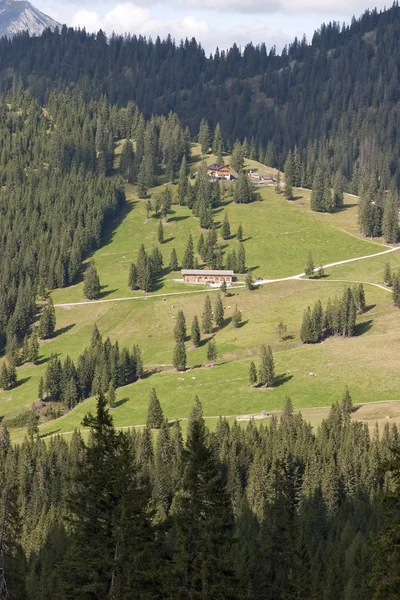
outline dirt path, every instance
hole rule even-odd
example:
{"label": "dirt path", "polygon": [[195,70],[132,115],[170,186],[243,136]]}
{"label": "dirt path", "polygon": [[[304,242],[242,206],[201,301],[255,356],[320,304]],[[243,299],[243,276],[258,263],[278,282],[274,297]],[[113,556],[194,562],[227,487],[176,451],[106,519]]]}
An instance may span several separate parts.
{"label": "dirt path", "polygon": [[[381,430],[387,422],[400,426],[400,400],[385,400],[355,405],[352,417],[353,420],[364,422],[374,428],[376,423]],[[331,409],[330,405],[322,407],[307,407],[300,409],[295,409],[295,412],[302,414],[303,418],[314,426],[318,425],[322,420],[327,418]],[[248,422],[252,419],[256,420],[267,420],[273,415],[280,417],[282,411],[274,410],[264,415],[261,413],[250,413],[242,415],[230,415],[204,416],[204,420],[218,420],[219,418],[230,419],[235,419],[241,422]],[[146,424],[137,424],[128,426],[116,427],[117,431],[146,428]],[[42,439],[46,439],[54,437],[58,435],[72,435],[74,431],[68,431],[46,434],[44,434]],[[186,418],[171,419],[168,422],[172,424],[177,421],[182,422],[186,422],[190,419]],[[80,429],[80,433],[89,432],[89,429]]]}
{"label": "dirt path", "polygon": [[[129,301],[142,301],[154,298],[180,296],[188,294],[205,293],[209,293],[212,291],[219,291],[220,287],[215,287],[204,290],[192,290],[184,292],[174,292],[170,293],[154,294],[150,296],[130,297],[125,297],[102,300],[90,300],[71,303],[67,303],[55,304],[55,307],[62,308],[69,308],[81,306],[118,302]],[[344,260],[324,265],[323,268],[326,269],[333,267],[381,256],[400,250],[400,246],[395,248],[390,248],[382,252],[351,259]],[[294,280],[299,280],[305,276],[305,272],[300,274],[291,276],[285,278],[271,279],[265,279],[255,282],[255,285],[260,286],[276,283]],[[349,281],[349,283],[360,283],[372,285],[388,291],[384,286],[368,282],[358,281]],[[234,289],[244,289],[244,285],[234,286]],[[345,281],[347,280],[335,280],[337,281]],[[315,282],[317,280],[310,280]],[[330,281],[336,281],[334,280],[327,280]]]}

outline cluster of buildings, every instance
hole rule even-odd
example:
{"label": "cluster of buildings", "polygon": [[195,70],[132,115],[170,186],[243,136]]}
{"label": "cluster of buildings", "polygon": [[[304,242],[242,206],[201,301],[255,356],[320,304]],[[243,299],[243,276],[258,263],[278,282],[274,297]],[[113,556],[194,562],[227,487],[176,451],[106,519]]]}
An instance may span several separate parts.
{"label": "cluster of buildings", "polygon": [[[228,166],[223,163],[213,163],[207,167],[207,172],[210,178],[215,181],[224,180],[233,182],[237,180],[237,175],[232,168]],[[248,177],[251,182],[258,185],[258,186],[273,185],[276,183],[277,179],[275,175],[261,175],[253,170],[248,170]]]}

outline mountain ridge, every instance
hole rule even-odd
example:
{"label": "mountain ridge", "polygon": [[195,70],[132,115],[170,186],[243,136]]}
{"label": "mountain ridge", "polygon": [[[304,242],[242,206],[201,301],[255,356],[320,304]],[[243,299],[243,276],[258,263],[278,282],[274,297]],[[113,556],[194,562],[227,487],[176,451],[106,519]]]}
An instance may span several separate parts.
{"label": "mountain ridge", "polygon": [[0,37],[12,37],[20,33],[28,31],[31,36],[36,36],[41,35],[46,28],[53,30],[61,25],[49,16],[42,12],[34,6],[27,0],[3,0],[0,4]]}

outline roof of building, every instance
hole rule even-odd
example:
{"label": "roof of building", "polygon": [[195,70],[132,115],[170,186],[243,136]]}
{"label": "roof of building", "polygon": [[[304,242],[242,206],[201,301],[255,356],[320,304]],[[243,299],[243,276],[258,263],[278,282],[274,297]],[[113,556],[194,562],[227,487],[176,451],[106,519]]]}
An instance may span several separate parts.
{"label": "roof of building", "polygon": [[189,269],[187,270],[183,270],[181,271],[182,275],[198,275],[219,276],[234,276],[234,271],[230,270],[211,270],[193,269]]}
{"label": "roof of building", "polygon": [[223,163],[215,163],[210,165],[206,168],[209,170],[219,170],[225,166],[225,164]]}

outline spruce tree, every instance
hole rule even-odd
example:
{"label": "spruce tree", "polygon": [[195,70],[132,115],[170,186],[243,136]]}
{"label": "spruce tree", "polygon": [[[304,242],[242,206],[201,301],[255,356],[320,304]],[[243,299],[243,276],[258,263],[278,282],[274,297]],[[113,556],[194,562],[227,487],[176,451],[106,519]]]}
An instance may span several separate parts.
{"label": "spruce tree", "polygon": [[393,280],[393,276],[391,266],[389,262],[390,261],[386,261],[384,269],[383,281],[385,285],[389,286],[388,287],[392,286]]}
{"label": "spruce tree", "polygon": [[288,183],[286,183],[285,186],[284,191],[284,195],[287,200],[293,200],[294,198],[293,194],[293,190],[292,186]]}
{"label": "spruce tree", "polygon": [[398,197],[390,190],[385,198],[382,225],[382,230],[386,243],[394,244],[397,243],[399,234],[399,204]]}
{"label": "spruce tree", "polygon": [[224,323],[224,309],[222,301],[219,295],[218,295],[215,303],[214,312],[214,318],[215,324],[218,329],[222,327]]}
{"label": "spruce tree", "polygon": [[312,343],[313,338],[313,334],[312,319],[310,306],[305,310],[301,327],[300,337],[303,343]]}
{"label": "spruce tree", "polygon": [[130,268],[129,275],[128,284],[130,289],[133,290],[139,289],[138,286],[138,280],[137,269],[136,264],[132,263]]}
{"label": "spruce tree", "polygon": [[174,350],[173,359],[173,366],[179,371],[186,371],[186,352],[185,345],[183,341],[180,342],[176,342]]}
{"label": "spruce tree", "polygon": [[233,518],[228,492],[214,450],[211,446],[204,420],[201,415],[201,408],[195,406],[189,420],[182,485],[182,492],[176,500],[175,518],[176,526],[176,552],[174,564],[175,577],[171,582],[170,597],[176,597],[176,585],[173,581],[179,581],[179,593],[182,598],[200,598],[225,599],[237,597],[237,582],[234,577],[233,554],[234,545],[233,532]]}
{"label": "spruce tree", "polygon": [[246,266],[246,256],[244,246],[242,242],[240,242],[239,247],[237,262],[237,266],[238,272],[242,274],[246,272],[247,271]]}
{"label": "spruce tree", "polygon": [[244,157],[242,147],[239,140],[236,140],[232,151],[231,160],[231,167],[237,174],[241,174],[243,168],[244,162]]}
{"label": "spruce tree", "polygon": [[222,237],[224,240],[228,240],[231,234],[230,225],[227,213],[225,213],[225,214],[221,229],[221,233]]}
{"label": "spruce tree", "polygon": [[191,328],[191,339],[192,343],[195,348],[199,347],[201,339],[200,329],[197,315],[195,315],[193,319],[192,325]]}
{"label": "spruce tree", "polygon": [[188,240],[185,252],[182,263],[182,268],[185,269],[189,269],[189,270],[194,268],[194,248],[192,235],[190,233]]}
{"label": "spruce tree", "polygon": [[239,328],[242,322],[242,315],[236,304],[235,309],[235,310],[232,317],[232,324],[233,328]]}
{"label": "spruce tree", "polygon": [[245,281],[245,286],[248,291],[252,291],[254,288],[254,283],[252,275],[250,271],[249,270],[246,274]]}
{"label": "spruce tree", "polygon": [[182,160],[180,169],[179,173],[178,188],[178,195],[179,205],[183,206],[187,204],[187,198],[189,185],[188,178],[188,171],[186,157],[184,156]]}
{"label": "spruce tree", "polygon": [[225,278],[221,284],[220,288],[221,292],[224,294],[224,297],[227,293],[227,286]]}
{"label": "spruce tree", "polygon": [[199,143],[201,147],[202,155],[207,154],[210,148],[211,144],[211,138],[209,126],[207,121],[204,117],[200,124],[199,136],[198,137]]}
{"label": "spruce tree", "polygon": [[147,417],[147,427],[150,429],[158,429],[162,426],[164,421],[164,417],[162,409],[156,393],[156,389],[152,388],[149,401]]}
{"label": "spruce tree", "polygon": [[249,377],[251,387],[256,385],[258,380],[257,377],[257,370],[254,361],[251,361],[249,371]]}
{"label": "spruce tree", "polygon": [[83,291],[84,297],[90,300],[94,300],[99,298],[100,292],[100,282],[99,278],[94,262],[90,260],[90,262],[84,276],[84,280]]}
{"label": "spruce tree", "polygon": [[400,272],[399,272],[394,276],[393,277],[393,284],[392,288],[393,302],[394,306],[400,308]]}
{"label": "spruce tree", "polygon": [[217,359],[218,355],[218,353],[216,345],[214,338],[212,338],[209,342],[207,348],[207,360],[214,364]]}
{"label": "spruce tree", "polygon": [[259,381],[262,386],[269,387],[273,387],[275,380],[275,374],[274,361],[271,346],[266,347],[265,345],[262,345],[261,350],[261,358],[259,372]]}
{"label": "spruce tree", "polygon": [[178,271],[179,267],[178,263],[177,254],[175,248],[173,248],[171,252],[171,254],[169,264],[169,269],[171,272]]}
{"label": "spruce tree", "polygon": [[222,164],[223,160],[223,138],[221,128],[219,123],[217,123],[214,133],[212,148],[213,153],[217,156],[217,162]]}
{"label": "spruce tree", "polygon": [[305,276],[309,278],[312,278],[315,269],[314,264],[313,257],[311,251],[310,251],[308,255],[306,268],[305,269]]}
{"label": "spruce tree", "polygon": [[179,310],[178,313],[175,326],[174,329],[174,337],[176,342],[184,342],[186,339],[186,321],[185,316],[182,310]]}
{"label": "spruce tree", "polygon": [[140,165],[138,176],[137,186],[138,198],[143,199],[147,198],[147,194],[146,173],[146,165],[145,160],[142,160],[141,164]]}
{"label": "spruce tree", "polygon": [[208,334],[212,333],[212,327],[213,319],[211,302],[210,297],[211,296],[207,295],[205,301],[204,307],[202,315],[202,329],[203,333]]}
{"label": "spruce tree", "polygon": [[38,334],[41,339],[45,339],[49,338],[54,334],[56,325],[56,316],[53,302],[52,298],[49,298],[47,304],[43,307],[39,323]]}
{"label": "spruce tree", "polygon": [[158,243],[162,244],[164,243],[164,231],[162,223],[160,220],[157,232]]}
{"label": "spruce tree", "polygon": [[107,394],[107,402],[109,407],[112,408],[115,406],[116,400],[116,394],[115,389],[111,381],[110,383]]}
{"label": "spruce tree", "polygon": [[239,242],[242,242],[243,240],[243,231],[242,224],[239,224],[239,225],[236,236]]}

